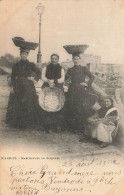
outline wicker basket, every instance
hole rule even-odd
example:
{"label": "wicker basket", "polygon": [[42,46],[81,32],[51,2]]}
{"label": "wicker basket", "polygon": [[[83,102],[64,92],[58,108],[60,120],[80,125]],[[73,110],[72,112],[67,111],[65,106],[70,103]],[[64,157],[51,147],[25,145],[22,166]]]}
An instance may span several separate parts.
{"label": "wicker basket", "polygon": [[70,54],[79,53],[84,53],[84,51],[90,46],[86,45],[66,45],[62,47]]}
{"label": "wicker basket", "polygon": [[50,112],[55,112],[60,111],[63,107],[65,102],[65,98],[64,93],[61,89],[55,87],[51,88],[49,87],[44,88],[40,93],[39,96],[39,104],[42,108],[44,110]]}
{"label": "wicker basket", "polygon": [[17,47],[26,48],[27,49],[34,50],[38,47],[39,43],[29,42],[25,41],[23,38],[19,37],[16,37],[12,38],[12,39],[14,43]]}

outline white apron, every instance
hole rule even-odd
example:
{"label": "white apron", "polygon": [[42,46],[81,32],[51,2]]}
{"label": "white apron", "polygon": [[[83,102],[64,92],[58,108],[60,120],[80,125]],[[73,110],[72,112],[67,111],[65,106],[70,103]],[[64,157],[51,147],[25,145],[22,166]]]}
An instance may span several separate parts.
{"label": "white apron", "polygon": [[[99,123],[96,127],[92,132],[91,135],[92,133],[92,137],[98,139],[100,141],[107,143],[112,143],[112,134],[116,129],[117,128],[114,123],[110,121],[110,123],[106,124],[102,123],[104,122]],[[114,108],[109,109],[106,114],[105,117],[113,111],[117,110],[117,109],[113,107]],[[118,121],[118,116],[117,119]]]}

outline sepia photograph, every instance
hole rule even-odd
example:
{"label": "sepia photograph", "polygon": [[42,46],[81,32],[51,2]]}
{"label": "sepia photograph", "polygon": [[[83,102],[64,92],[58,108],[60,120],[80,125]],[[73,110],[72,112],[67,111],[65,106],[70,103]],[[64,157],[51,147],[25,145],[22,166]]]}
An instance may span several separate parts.
{"label": "sepia photograph", "polygon": [[123,0],[47,0],[0,0],[0,44],[1,42],[0,51],[0,195],[69,195],[124,195],[124,84],[124,34],[123,30],[124,22],[124,4]]}

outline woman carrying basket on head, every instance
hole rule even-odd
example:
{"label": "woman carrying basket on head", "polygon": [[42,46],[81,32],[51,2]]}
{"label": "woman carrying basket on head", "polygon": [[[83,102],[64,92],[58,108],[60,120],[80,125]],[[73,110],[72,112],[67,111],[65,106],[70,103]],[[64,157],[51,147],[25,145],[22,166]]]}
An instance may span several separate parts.
{"label": "woman carrying basket on head", "polygon": [[7,111],[6,119],[6,123],[13,127],[18,128],[34,127],[34,126],[38,124],[38,120],[40,107],[39,106],[38,99],[35,88],[34,83],[35,79],[37,81],[41,78],[41,74],[40,70],[36,67],[34,63],[28,61],[28,57],[30,50],[34,50],[38,45],[37,43],[27,42],[22,38],[20,37],[16,37],[12,39],[14,43],[17,47],[20,47],[20,56],[21,58],[19,62],[13,65],[11,76],[11,81],[10,85],[11,89],[8,106]]}
{"label": "woman carrying basket on head", "polygon": [[[94,79],[94,77],[91,73],[86,66],[81,66],[80,58],[80,54],[78,53],[74,53],[73,55],[73,59],[74,65],[72,68],[68,69],[67,74],[68,77],[71,78],[71,83],[68,90],[67,99],[67,124],[70,129],[75,132],[81,133],[83,134],[84,133],[85,125],[86,122],[89,114],[89,110],[94,104],[96,100],[96,96],[92,94],[89,93],[89,89]],[[85,83],[85,79],[87,75],[89,77],[89,81]]]}

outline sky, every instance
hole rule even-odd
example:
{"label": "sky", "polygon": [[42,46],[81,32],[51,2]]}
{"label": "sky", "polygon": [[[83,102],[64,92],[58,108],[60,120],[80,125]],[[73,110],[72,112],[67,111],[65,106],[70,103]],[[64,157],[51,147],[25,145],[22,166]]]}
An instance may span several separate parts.
{"label": "sky", "polygon": [[[0,56],[6,53],[10,53],[15,56],[19,56],[19,49],[15,47],[12,41],[12,37],[18,36],[23,37],[27,41],[38,42],[39,34],[39,25],[38,27],[39,18],[36,9],[37,3],[41,3],[46,7],[42,16],[41,46],[42,56],[42,62],[46,62],[50,60],[50,55],[53,53],[58,53],[60,56],[60,61],[66,61],[67,59],[71,60],[71,56],[66,52],[63,47],[65,45],[72,44],[86,44],[90,46],[85,53],[90,54],[101,56],[102,63],[111,63],[124,64],[124,5],[123,1],[119,0],[52,0],[45,0],[41,1],[37,0],[2,0],[0,3],[0,18],[3,18],[0,22],[0,41],[1,45],[0,50]],[[37,51],[31,51],[29,59],[32,61],[36,62],[37,55]]]}

